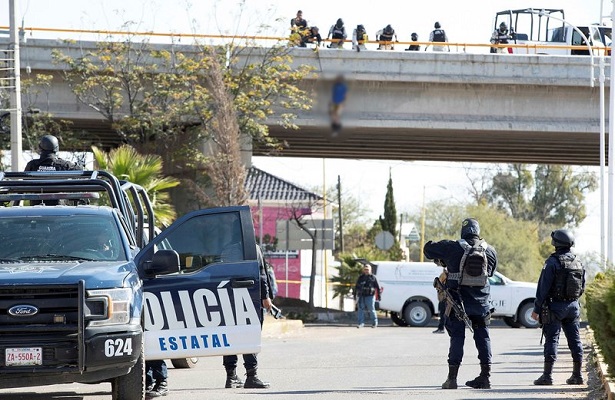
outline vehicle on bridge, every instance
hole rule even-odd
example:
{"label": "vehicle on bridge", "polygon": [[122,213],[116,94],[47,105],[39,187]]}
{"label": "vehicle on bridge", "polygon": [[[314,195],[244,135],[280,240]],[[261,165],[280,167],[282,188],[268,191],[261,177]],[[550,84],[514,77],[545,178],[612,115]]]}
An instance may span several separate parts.
{"label": "vehicle on bridge", "polygon": [[[509,53],[518,54],[581,55],[589,55],[590,51],[587,43],[575,28],[582,32],[588,39],[594,55],[609,55],[612,41],[612,31],[611,27],[596,24],[592,24],[574,27],[564,21],[564,9],[540,9],[526,8],[528,9],[506,10],[497,12],[494,25],[496,30],[503,21],[509,27],[511,36],[510,44],[525,45],[529,47],[509,47]],[[583,46],[583,48],[571,48],[571,46]]]}
{"label": "vehicle on bridge", "polygon": [[[433,285],[434,279],[442,273],[443,268],[432,262],[410,262],[374,261],[370,263],[382,288],[381,299],[379,303],[379,310],[389,311],[393,322],[399,326],[410,326],[417,327],[426,326],[434,315],[438,313],[438,295]],[[538,327],[538,323],[531,318],[536,291],[536,283],[513,281],[496,271],[489,279],[491,299],[491,306],[495,309],[492,316],[502,318],[507,325],[516,328],[522,327],[533,328]]]}
{"label": "vehicle on bridge", "polygon": [[260,274],[251,212],[248,206],[203,209],[186,214],[156,235],[152,205],[143,188],[102,171],[59,171],[55,172],[0,172],[0,348],[4,355],[0,360],[0,388],[35,386],[74,382],[85,383],[111,382],[112,400],[143,400],[145,396],[144,360],[173,359],[191,363],[198,357],[260,352],[261,325]]}

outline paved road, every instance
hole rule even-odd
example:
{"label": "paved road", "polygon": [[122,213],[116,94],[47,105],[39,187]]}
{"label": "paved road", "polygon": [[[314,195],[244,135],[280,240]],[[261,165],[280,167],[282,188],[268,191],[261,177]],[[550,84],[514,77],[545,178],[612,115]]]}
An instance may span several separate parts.
{"label": "paved road", "polygon": [[[569,386],[564,383],[571,370],[570,354],[565,345],[560,346],[560,359],[554,369],[554,387],[538,387],[531,384],[542,372],[542,349],[539,330],[515,329],[497,325],[491,329],[494,359],[491,391],[477,390],[462,386],[457,390],[443,390],[439,388],[446,376],[447,335],[432,334],[433,326],[422,328],[402,328],[390,325],[375,329],[367,328],[360,329],[347,325],[310,325],[296,331],[263,338],[263,350],[259,357],[261,379],[271,381],[271,388],[265,390],[223,389],[225,376],[220,357],[200,359],[197,368],[181,370],[171,368],[169,382],[172,391],[165,399],[171,400],[222,399],[277,399],[284,400],[307,399],[396,399],[415,398],[423,400],[476,399],[586,399],[589,391],[588,386]],[[0,390],[1,400],[110,400],[110,385],[72,385]],[[460,384],[475,377],[480,370],[472,340],[466,342],[465,361],[460,370],[459,379]]]}

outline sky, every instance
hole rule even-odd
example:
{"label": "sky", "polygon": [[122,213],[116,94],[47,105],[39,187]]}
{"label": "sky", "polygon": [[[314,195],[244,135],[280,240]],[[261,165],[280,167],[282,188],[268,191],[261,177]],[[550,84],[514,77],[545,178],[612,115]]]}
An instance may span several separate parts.
{"label": "sky", "polygon": [[[281,0],[192,0],[16,0],[18,4],[18,21],[26,27],[101,30],[121,30],[127,25],[134,31],[166,32],[176,34],[223,34],[284,36],[288,34],[289,22],[300,8],[309,24],[319,26],[324,33],[341,17],[350,33],[357,24],[363,24],[372,38],[379,29],[391,23],[401,41],[409,41],[411,32],[417,32],[420,40],[426,40],[437,20],[446,31],[450,42],[469,43],[486,43],[494,28],[495,13],[503,10],[529,8],[562,8],[565,12],[565,19],[572,24],[585,25],[601,21],[601,0],[540,0],[535,2],[526,0],[449,0],[414,2],[406,0],[391,0],[381,7],[367,0],[341,1],[312,0],[308,2]],[[479,172],[491,166],[487,164],[464,164],[458,163],[349,160],[297,159],[281,157],[254,157],[253,165],[303,187],[309,188],[335,185],[339,174],[344,189],[353,193],[370,212],[369,217],[376,218],[382,213],[389,171],[393,178],[395,200],[399,212],[420,210],[424,190],[426,202],[443,198],[462,203],[468,200],[468,180],[465,176],[465,167]],[[600,215],[599,192],[594,192],[588,196],[588,217],[582,226],[575,231],[577,238],[577,251],[599,251]],[[100,38],[90,34],[68,34],[34,32],[29,38],[69,38],[91,40]],[[9,26],[9,0],[0,0],[0,26]],[[603,16],[611,13],[611,0],[604,0]],[[152,42],[165,40],[156,37]]]}

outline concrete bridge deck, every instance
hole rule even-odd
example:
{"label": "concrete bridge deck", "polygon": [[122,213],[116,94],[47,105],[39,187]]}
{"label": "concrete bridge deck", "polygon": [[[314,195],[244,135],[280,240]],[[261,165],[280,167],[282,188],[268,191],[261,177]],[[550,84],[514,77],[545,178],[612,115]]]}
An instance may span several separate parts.
{"label": "concrete bridge deck", "polygon": [[[311,65],[315,71],[314,77],[305,81],[302,85],[313,93],[315,102],[312,110],[298,115],[299,130],[287,130],[280,127],[275,120],[268,121],[272,136],[289,144],[281,156],[380,159],[543,163],[599,165],[599,91],[597,78],[594,87],[590,87],[591,62],[589,57],[491,54],[361,51],[323,49],[317,52],[310,49],[290,49],[294,65]],[[78,42],[71,44],[58,41],[31,39],[21,46],[21,61],[24,71],[52,73],[54,78],[48,103],[41,106],[59,117],[74,120],[74,129],[86,129],[101,140],[112,140],[108,127],[96,112],[76,100],[61,75],[61,66],[51,63],[51,50],[58,48],[75,57],[92,48],[95,42]],[[332,136],[327,113],[332,81],[340,73],[346,77],[349,87],[348,97],[342,119],[344,127],[340,135]],[[243,62],[258,60],[264,50],[256,48],[242,51]],[[263,155],[265,150],[255,146],[254,155]],[[176,46],[178,51],[190,51],[190,46]],[[594,68],[594,76],[598,78],[598,69]]]}

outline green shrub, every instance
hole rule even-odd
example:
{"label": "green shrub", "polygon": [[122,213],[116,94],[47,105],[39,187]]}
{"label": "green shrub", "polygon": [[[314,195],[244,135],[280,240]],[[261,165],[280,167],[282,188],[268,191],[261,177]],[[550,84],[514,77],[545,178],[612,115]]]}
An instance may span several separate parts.
{"label": "green shrub", "polygon": [[598,273],[592,283],[587,286],[586,295],[586,302],[587,316],[589,323],[593,330],[595,339],[603,354],[605,361],[609,366],[609,373],[613,376],[615,365],[615,273],[612,269],[602,273]]}

